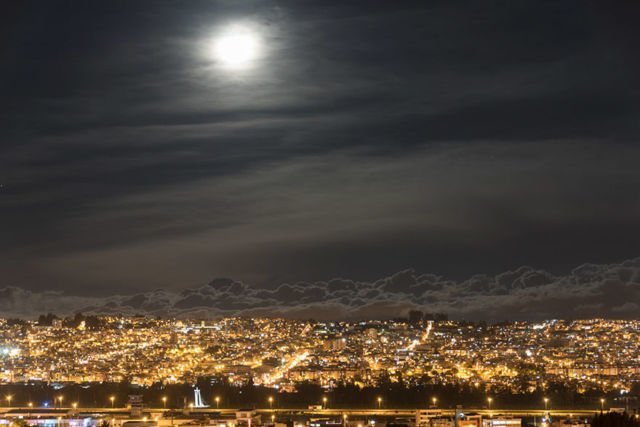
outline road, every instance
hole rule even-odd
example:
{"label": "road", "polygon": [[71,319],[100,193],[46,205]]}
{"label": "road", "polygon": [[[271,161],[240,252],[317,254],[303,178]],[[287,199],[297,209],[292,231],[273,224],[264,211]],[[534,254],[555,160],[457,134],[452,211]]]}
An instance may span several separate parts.
{"label": "road", "polygon": [[[418,409],[335,409],[331,408],[316,410],[305,408],[287,409],[277,408],[272,409],[266,408],[257,408],[256,411],[263,414],[312,416],[313,417],[331,416],[366,417],[388,417],[392,416],[401,417],[414,417]],[[591,416],[600,409],[550,409],[550,411],[529,409],[506,409],[494,408],[490,410],[483,408],[463,408],[462,413],[476,413],[485,416],[492,416],[503,415],[521,417],[544,416],[547,412],[552,416],[560,417],[577,416]],[[75,412],[82,413],[123,415],[128,412],[128,408],[80,408],[74,409],[69,407],[60,409],[44,408],[9,407],[0,407],[0,416],[10,412],[10,416],[28,416],[36,414],[43,416],[59,416]],[[204,414],[215,413],[228,414],[235,413],[236,409],[222,408],[195,408],[189,412],[193,414]],[[447,416],[455,414],[455,409],[438,409],[442,415]],[[159,413],[166,410],[162,408],[145,408],[144,412]]]}

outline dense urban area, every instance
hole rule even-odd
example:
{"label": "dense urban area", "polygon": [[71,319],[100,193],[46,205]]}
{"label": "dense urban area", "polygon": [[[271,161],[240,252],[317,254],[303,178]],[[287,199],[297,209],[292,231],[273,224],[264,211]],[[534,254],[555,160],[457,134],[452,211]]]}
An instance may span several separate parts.
{"label": "dense urban area", "polygon": [[[526,425],[586,427],[609,425],[639,427],[637,410],[640,378],[640,321],[603,320],[547,321],[538,323],[514,322],[495,324],[461,322],[413,311],[404,319],[357,322],[325,322],[262,318],[225,318],[217,320],[186,320],[137,317],[81,315],[63,318],[50,314],[35,320],[4,319],[0,321],[0,424],[60,427],[149,427],[188,424],[234,427],[268,424],[277,427],[365,426],[446,427],[518,427]],[[477,411],[463,414],[462,404]],[[257,409],[233,410],[244,407]]]}
{"label": "dense urban area", "polygon": [[156,319],[145,317],[101,317],[77,315],[72,318],[60,319],[52,315],[42,316],[36,321],[0,320],[0,383],[13,383],[38,381],[67,383],[118,382],[126,381],[137,385],[193,383],[200,377],[224,376],[230,385],[256,384],[290,392],[300,382],[314,383],[328,389],[346,383],[363,387],[376,385],[382,382],[413,384],[459,384],[490,390],[508,390],[514,392],[531,392],[544,389],[550,382],[574,386],[579,391],[598,389],[625,395],[640,378],[640,322],[595,319],[570,321],[552,320],[539,323],[516,322],[492,325],[441,320],[425,320],[421,314],[411,313],[410,318],[393,321],[343,322],[332,323],[260,318],[226,318],[213,321]]}

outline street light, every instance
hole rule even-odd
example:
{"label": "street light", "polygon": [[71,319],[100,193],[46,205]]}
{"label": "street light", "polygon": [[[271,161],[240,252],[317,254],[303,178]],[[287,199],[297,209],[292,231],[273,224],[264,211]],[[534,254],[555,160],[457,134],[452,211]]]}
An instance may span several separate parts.
{"label": "street light", "polygon": [[75,402],[72,404],[72,406],[74,410],[77,409],[78,404],[79,403]]}
{"label": "street light", "polygon": [[112,409],[114,408],[115,396],[111,395],[113,396],[109,396],[111,397],[109,398],[111,402]]}
{"label": "street light", "polygon": [[378,408],[379,410],[381,407],[382,399],[383,398],[379,397],[377,398]]}
{"label": "street light", "polygon": [[270,408],[271,410],[273,407],[273,398],[274,397],[270,396],[269,395],[268,400]]}
{"label": "street light", "polygon": [[324,395],[322,399],[323,403],[324,409],[327,409],[327,404],[328,398],[325,396]]}
{"label": "street light", "polygon": [[6,399],[8,403],[7,406],[10,407],[11,405],[11,401],[13,396],[12,395],[8,395],[7,394]]}
{"label": "street light", "polygon": [[59,403],[59,407],[62,408],[63,401],[64,397],[61,395],[59,395],[58,398]]}
{"label": "street light", "polygon": [[493,399],[492,397],[488,397],[487,399],[488,405],[488,409],[491,410],[491,407]]}
{"label": "street light", "polygon": [[549,400],[546,396],[544,399],[545,411],[549,410],[548,409],[548,404]]}
{"label": "street light", "polygon": [[166,406],[167,398],[168,397],[164,396],[162,397],[163,407],[165,410],[166,408]]}
{"label": "street light", "polygon": [[216,396],[215,399],[217,409],[219,409],[220,397],[218,396]]}
{"label": "street light", "polygon": [[435,407],[437,403],[437,399],[436,397],[432,397],[432,402],[434,407]]}
{"label": "street light", "polygon": [[601,412],[603,411],[605,400],[606,399],[602,398],[600,400],[600,406]]}

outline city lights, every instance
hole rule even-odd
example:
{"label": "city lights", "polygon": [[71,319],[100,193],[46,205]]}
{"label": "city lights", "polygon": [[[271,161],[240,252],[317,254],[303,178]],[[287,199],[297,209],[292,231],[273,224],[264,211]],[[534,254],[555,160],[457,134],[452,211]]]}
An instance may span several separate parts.
{"label": "city lights", "polygon": [[[640,378],[640,349],[632,343],[640,339],[640,320],[604,320],[548,321],[536,323],[518,322],[481,327],[452,321],[426,322],[416,325],[393,321],[347,322],[332,323],[260,318],[227,318],[209,321],[170,320],[104,316],[104,328],[83,330],[61,326],[18,328],[0,320],[1,348],[19,349],[14,358],[4,360],[4,369],[0,371],[0,382],[41,380],[54,383],[119,382],[128,377],[133,385],[146,386],[159,383],[172,384],[185,381],[195,383],[198,377],[215,375],[227,377],[231,386],[243,385],[250,379],[257,385],[291,391],[298,382],[312,382],[328,389],[342,382],[357,382],[361,386],[375,386],[382,377],[394,383],[401,379],[414,383],[426,377],[435,384],[458,384],[486,390],[488,385],[518,393],[530,393],[537,389],[544,390],[549,381],[560,382],[579,391],[594,388],[624,396]],[[114,394],[105,396],[107,405],[115,409],[118,397]],[[61,394],[53,396],[53,404],[61,409],[65,399]],[[264,396],[268,408],[275,409],[276,396]],[[221,408],[220,395],[209,397],[216,408]],[[528,377],[521,370],[523,365],[529,366],[535,377]],[[437,396],[428,396],[428,402],[435,408],[439,404]],[[374,396],[375,406],[382,408],[383,396]],[[166,410],[169,401],[166,395],[158,398]],[[486,396],[486,406],[494,408],[493,396]],[[321,396],[322,408],[329,408],[327,396]],[[547,396],[543,400],[545,411],[550,408],[550,400]],[[599,402],[600,409],[604,409],[605,400]],[[14,403],[5,397],[4,404]]]}

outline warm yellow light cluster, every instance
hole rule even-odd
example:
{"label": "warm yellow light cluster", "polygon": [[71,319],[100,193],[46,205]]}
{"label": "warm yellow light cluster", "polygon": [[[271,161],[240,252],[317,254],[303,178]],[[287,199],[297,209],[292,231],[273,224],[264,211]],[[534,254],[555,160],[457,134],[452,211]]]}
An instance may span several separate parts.
{"label": "warm yellow light cluster", "polygon": [[34,321],[18,327],[0,319],[0,382],[35,381],[120,381],[128,377],[138,384],[192,382],[199,376],[222,375],[239,384],[251,378],[258,384],[291,388],[298,381],[313,381],[328,387],[344,380],[363,385],[376,384],[382,377],[392,381],[454,383],[463,383],[485,389],[497,387],[523,391],[544,388],[551,381],[561,381],[585,388],[591,385],[625,392],[640,376],[640,322],[607,320],[555,321],[536,323],[519,322],[488,326],[450,321],[426,322],[414,325],[395,321],[345,322],[319,322],[278,319],[251,319],[229,318],[213,321],[163,320],[140,317],[101,317],[102,325],[96,329],[85,324],[75,328],[65,327],[58,323],[51,326],[39,326]]}

